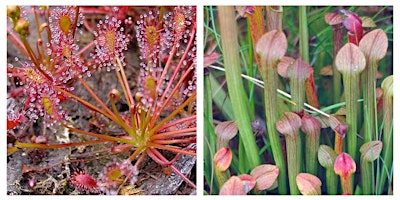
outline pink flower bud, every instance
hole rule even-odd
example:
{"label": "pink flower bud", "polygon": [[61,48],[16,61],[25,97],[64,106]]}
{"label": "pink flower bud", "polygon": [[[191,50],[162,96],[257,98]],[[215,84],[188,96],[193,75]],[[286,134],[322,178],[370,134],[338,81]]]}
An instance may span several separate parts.
{"label": "pink flower bud", "polygon": [[353,174],[356,170],[356,166],[355,162],[352,157],[348,154],[343,152],[344,153],[339,154],[334,164],[334,169],[335,173],[345,179],[349,178],[351,174]]}

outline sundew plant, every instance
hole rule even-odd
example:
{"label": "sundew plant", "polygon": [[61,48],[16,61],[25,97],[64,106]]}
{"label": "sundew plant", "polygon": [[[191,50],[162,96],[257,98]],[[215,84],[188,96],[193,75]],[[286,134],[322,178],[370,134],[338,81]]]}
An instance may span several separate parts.
{"label": "sundew plant", "polygon": [[181,194],[190,193],[196,188],[195,177],[191,172],[195,164],[196,150],[196,6],[140,6],[11,6],[7,7],[7,53],[8,57],[7,74],[7,141],[8,163],[8,194]]}

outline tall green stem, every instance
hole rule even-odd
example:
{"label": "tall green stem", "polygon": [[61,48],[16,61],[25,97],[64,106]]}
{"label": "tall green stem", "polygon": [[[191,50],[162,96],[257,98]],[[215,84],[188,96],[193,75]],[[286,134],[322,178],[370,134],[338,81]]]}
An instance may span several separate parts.
{"label": "tall green stem", "polygon": [[348,131],[346,136],[347,140],[347,150],[352,158],[357,158],[357,132],[358,108],[357,101],[359,97],[359,90],[360,92],[359,84],[360,74],[364,69],[366,64],[366,60],[362,52],[359,47],[353,44],[349,43],[342,47],[339,51],[336,58],[336,65],[337,69],[341,72],[343,76],[344,88],[346,107],[346,122],[348,126]]}
{"label": "tall green stem", "polygon": [[301,153],[301,139],[299,134],[297,134],[293,136],[287,136],[285,137],[286,141],[287,155],[288,171],[290,194],[295,195],[296,195],[300,194],[296,183],[296,176],[300,173]]}
{"label": "tall green stem", "polygon": [[250,118],[246,102],[248,101],[247,96],[245,93],[241,76],[239,53],[238,39],[234,8],[231,6],[218,6],[218,15],[220,23],[221,36],[221,40],[224,59],[224,65],[226,69],[226,77],[229,95],[231,98],[232,107],[235,108],[233,111],[238,124],[240,138],[242,141],[246,149],[245,154],[242,158],[247,158],[249,165],[252,169],[260,164],[260,158],[257,156],[258,150],[252,130]]}
{"label": "tall green stem", "polygon": [[352,158],[356,158],[357,148],[357,129],[358,109],[357,100],[359,97],[359,75],[355,74],[345,74],[347,73],[343,74],[344,86],[345,95],[346,109],[346,122],[348,125],[347,143],[347,148],[349,153]]}
{"label": "tall green stem", "polygon": [[276,164],[280,171],[278,179],[279,185],[278,183],[280,194],[286,194],[286,188],[282,190],[282,185],[285,185],[286,181],[286,167],[281,147],[281,144],[278,133],[275,127],[275,124],[278,118],[278,113],[279,113],[277,105],[277,94],[276,90],[277,86],[277,74],[275,70],[271,67],[266,69],[264,81],[265,85],[264,91],[265,109],[267,126],[268,136],[270,142],[273,155]]}
{"label": "tall green stem", "polygon": [[289,184],[290,190],[290,194],[295,195],[301,194],[297,186],[296,176],[300,173],[301,161],[301,140],[299,130],[301,126],[302,122],[300,117],[296,114],[292,112],[286,112],[278,122],[277,120],[276,126],[277,130],[283,135],[285,136],[287,156],[288,172]]}
{"label": "tall green stem", "polygon": [[206,182],[210,185],[211,191],[212,193],[213,189],[213,180],[212,176],[213,168],[213,157],[216,151],[215,147],[216,143],[216,137],[214,133],[213,118],[212,105],[211,84],[207,69],[204,70],[207,71],[204,76],[204,169],[205,173],[204,174]]}
{"label": "tall green stem", "polygon": [[286,182],[287,184],[286,175],[286,166],[282,151],[278,132],[275,126],[279,116],[277,91],[278,87],[278,79],[277,66],[279,59],[281,59],[286,52],[287,44],[286,38],[283,32],[274,30],[263,35],[258,42],[256,50],[261,59],[261,66],[259,66],[259,70],[263,79],[265,85],[264,90],[265,111],[266,117],[267,129],[269,141],[271,144],[272,153],[276,165],[279,169],[278,188],[280,194],[287,194]]}
{"label": "tall green stem", "polygon": [[364,103],[364,141],[365,143],[373,140],[373,137],[378,137],[377,123],[376,116],[377,111],[376,102],[376,75],[377,71],[378,63],[386,54],[388,46],[388,39],[386,34],[382,29],[377,29],[370,32],[364,36],[361,40],[359,45],[361,50],[364,54],[366,59],[366,66],[364,71],[362,74],[362,80]]}
{"label": "tall green stem", "polygon": [[371,195],[373,190],[374,185],[373,180],[372,172],[373,168],[372,162],[369,162],[365,160],[361,160],[361,165],[362,189],[363,195]]}
{"label": "tall green stem", "polygon": [[[383,165],[380,172],[380,176],[379,181],[377,185],[377,194],[382,194],[383,192],[384,186],[391,168],[392,168],[393,156],[393,74],[385,79],[382,83],[382,89],[384,90],[383,103],[383,114],[384,112],[383,121],[383,136],[382,140],[383,144],[383,155],[382,153],[383,161]],[[389,180],[388,188],[391,188],[391,184]]]}
{"label": "tall green stem", "polygon": [[327,193],[330,195],[336,195],[337,193],[338,179],[336,174],[334,170],[334,163],[337,157],[337,155],[335,151],[329,146],[325,145],[320,145],[319,147],[318,154],[318,158],[319,162],[326,170],[326,183]]}
{"label": "tall green stem", "polygon": [[303,111],[303,106],[305,101],[306,89],[305,84],[307,79],[311,74],[311,67],[305,62],[300,58],[298,58],[293,64],[288,67],[287,72],[288,76],[290,80],[290,87],[292,98],[292,100],[296,103],[292,105],[292,111],[299,113]]}
{"label": "tall green stem", "polygon": [[300,55],[306,63],[309,63],[309,51],[308,32],[306,6],[299,6],[299,30],[300,38],[299,42],[300,50]]}
{"label": "tall green stem", "polygon": [[[248,51],[248,59],[249,67],[248,74],[250,77],[254,77],[253,60],[254,56],[254,52],[253,49],[255,48],[249,48]],[[249,83],[249,87],[250,95],[249,93],[250,108],[253,112],[255,110],[255,106],[254,89],[254,83],[250,81]],[[247,37],[249,45],[250,46],[254,46],[253,43],[252,39],[251,34],[250,24],[248,22],[247,33],[248,31]]]}
{"label": "tall green stem", "polygon": [[320,135],[321,124],[317,119],[313,117],[308,115],[304,115],[302,119],[302,125],[301,129],[305,134],[305,154],[306,172],[315,175],[317,175],[317,157],[319,145],[319,141]]}
{"label": "tall green stem", "polygon": [[375,119],[376,107],[376,82],[377,64],[375,63],[368,63],[365,70],[362,75],[362,87],[364,102],[364,132],[363,136],[364,138],[364,142],[368,142],[373,140],[373,136],[376,131],[376,123]]}
{"label": "tall green stem", "polygon": [[300,113],[303,109],[303,107],[305,100],[305,80],[301,80],[293,78],[291,78],[290,81],[290,86],[292,98],[292,100],[296,103],[292,105],[292,111]]}
{"label": "tall green stem", "polygon": [[306,135],[305,147],[306,157],[306,172],[315,175],[317,175],[317,161],[316,163],[317,157],[317,152],[319,144],[319,135],[316,137],[312,135]]}
{"label": "tall green stem", "polygon": [[326,180],[327,190],[327,194],[332,195],[337,195],[337,190],[338,180],[337,176],[334,171],[332,166],[331,168],[326,168]]}
{"label": "tall green stem", "polygon": [[378,159],[382,150],[382,142],[378,140],[374,140],[376,141],[371,141],[363,144],[360,148],[360,152],[361,154],[360,158],[361,166],[361,181],[362,191],[364,195],[369,195],[373,194],[374,189],[375,185],[374,172],[374,161]]}

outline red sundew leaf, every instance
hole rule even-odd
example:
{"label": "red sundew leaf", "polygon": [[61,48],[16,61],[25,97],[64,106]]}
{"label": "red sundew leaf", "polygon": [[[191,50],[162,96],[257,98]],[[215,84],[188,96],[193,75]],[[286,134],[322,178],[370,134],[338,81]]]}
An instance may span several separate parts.
{"label": "red sundew leaf", "polygon": [[70,180],[71,184],[72,185],[76,188],[81,191],[86,191],[94,193],[99,193],[99,187],[97,183],[94,178],[90,175],[83,172],[78,172],[80,173],[75,172],[71,178]]}
{"label": "red sundew leaf", "polygon": [[53,107],[52,102],[51,102],[49,97],[43,97],[42,99],[43,105],[47,113],[51,115],[53,114]]}
{"label": "red sundew leaf", "polygon": [[180,9],[176,9],[174,15],[174,24],[175,24],[174,28],[175,34],[180,35],[184,32],[186,28],[185,17],[185,16]]}
{"label": "red sundew leaf", "polygon": [[231,150],[227,147],[224,147],[217,151],[215,155],[214,156],[214,160],[215,168],[220,171],[226,171],[229,167],[231,163],[232,159],[232,154]]}
{"label": "red sundew leaf", "polygon": [[24,120],[24,116],[21,114],[19,114],[17,118],[12,120],[7,119],[7,130],[11,130],[12,129],[18,125]]}
{"label": "red sundew leaf", "polygon": [[42,84],[44,82],[45,78],[41,75],[37,73],[34,69],[30,68],[24,68],[25,70],[25,75],[29,78],[35,82],[39,84]]}
{"label": "red sundew leaf", "polygon": [[65,16],[61,16],[59,22],[60,29],[64,32],[65,35],[68,35],[69,30],[71,25],[71,21],[69,17],[64,15]]}
{"label": "red sundew leaf", "polygon": [[334,169],[335,173],[345,179],[349,178],[351,174],[353,174],[356,170],[356,166],[355,162],[352,157],[348,154],[343,152],[344,153],[339,154],[335,161],[334,165]]}
{"label": "red sundew leaf", "polygon": [[257,184],[256,186],[257,190],[261,191],[264,190],[271,189],[276,185],[278,174],[279,176],[279,169],[277,166],[269,164],[264,164],[259,166],[258,166],[252,170],[250,174],[255,178]]}
{"label": "red sundew leaf", "polygon": [[376,29],[366,34],[360,42],[359,46],[361,50],[364,54],[366,58],[373,61],[377,61],[383,58],[386,54],[388,47],[388,39],[386,33],[381,29]]}
{"label": "red sundew leaf", "polygon": [[320,195],[321,193],[321,188],[322,184],[321,180],[317,177],[311,174],[307,173],[301,173],[296,176],[296,183],[298,187],[301,194],[306,195]]}
{"label": "red sundew leaf", "polygon": [[145,90],[149,95],[152,99],[155,99],[156,95],[156,82],[152,76],[147,76],[145,82],[145,87],[144,85]]}
{"label": "red sundew leaf", "polygon": [[324,18],[326,23],[330,25],[334,25],[341,24],[343,21],[343,16],[341,14],[337,13],[334,13],[328,12],[324,14]]}
{"label": "red sundew leaf", "polygon": [[216,52],[211,52],[213,53],[204,55],[204,68],[206,68],[217,61],[219,59],[220,55],[220,54]]}
{"label": "red sundew leaf", "polygon": [[219,195],[246,195],[245,189],[242,181],[239,177],[235,176],[232,176],[223,184],[219,193]]}
{"label": "red sundew leaf", "polygon": [[283,77],[286,78],[288,78],[287,71],[289,66],[293,64],[295,61],[295,59],[291,57],[285,56],[281,58],[279,64],[278,62],[277,70],[278,74]]}
{"label": "red sundew leaf", "polygon": [[363,53],[362,52],[359,47],[351,43],[348,43],[342,47],[339,51],[337,55],[335,60],[337,69],[342,73],[352,73],[357,74],[361,73],[364,69],[366,64],[366,60]]}
{"label": "red sundew leaf", "polygon": [[113,181],[120,179],[123,174],[122,175],[122,170],[117,168],[114,168],[111,170],[106,174],[109,179]]}
{"label": "red sundew leaf", "polygon": [[242,174],[238,176],[242,182],[244,186],[245,192],[247,193],[252,190],[255,186],[256,184],[256,180],[253,176],[246,174]]}

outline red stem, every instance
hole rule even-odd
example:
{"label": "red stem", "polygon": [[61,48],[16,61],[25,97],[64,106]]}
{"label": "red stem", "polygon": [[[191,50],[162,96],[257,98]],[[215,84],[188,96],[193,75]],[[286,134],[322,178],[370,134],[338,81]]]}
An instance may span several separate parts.
{"label": "red stem", "polygon": [[70,129],[71,131],[86,135],[91,136],[102,139],[106,140],[112,142],[110,141],[120,142],[128,144],[132,144],[132,146],[134,142],[131,140],[106,135],[99,134],[85,131],[72,127],[71,127],[67,125],[62,123],[61,125],[65,127],[66,128]]}
{"label": "red stem", "polygon": [[179,139],[163,140],[154,140],[151,142],[163,145],[170,144],[179,144],[192,143],[196,142],[196,137],[192,138]]}
{"label": "red stem", "polygon": [[80,55],[86,51],[91,47],[94,45],[94,41],[92,41],[89,43],[78,52],[78,55]]}
{"label": "red stem", "polygon": [[192,116],[183,118],[169,123],[167,123],[159,128],[158,131],[155,132],[156,134],[161,131],[168,128],[181,123],[193,120],[195,120],[197,116],[195,115]]}
{"label": "red stem", "polygon": [[[168,165],[168,166],[173,164],[179,158],[180,154],[176,154],[174,158],[170,161],[169,161],[157,150],[153,148],[147,148],[146,151],[147,154],[156,162],[161,165]],[[163,158],[165,159],[162,159]]]}
{"label": "red stem", "polygon": [[29,55],[23,43],[22,42],[16,34],[8,28],[7,29],[7,34],[8,32],[7,37],[8,41],[10,41],[18,50],[28,58],[29,58]]}
{"label": "red stem", "polygon": [[[170,100],[174,97],[175,92],[178,91],[179,87],[190,73],[192,69],[192,67],[189,67],[187,71],[185,73],[180,79],[171,93],[167,99],[166,99],[161,108],[157,109],[158,106],[156,106],[156,110],[161,110],[161,111],[165,109],[165,108],[168,104]],[[154,125],[161,114],[161,112],[158,112],[157,114],[152,117],[150,122],[151,122],[150,126],[152,127]],[[169,89],[165,89],[167,90],[163,93],[165,94],[165,92]],[[160,99],[164,99],[164,95],[163,97]]]}
{"label": "red stem", "polygon": [[[188,43],[184,53],[182,56],[180,61],[176,67],[173,75],[170,79],[170,80],[174,80],[176,76],[180,70],[181,67],[187,55],[190,50],[191,44],[193,43],[196,31],[196,26],[193,26],[192,29],[190,39]],[[165,99],[165,97],[167,94],[167,93],[171,87],[173,81],[169,81],[168,86],[166,87],[162,96],[160,99]],[[161,82],[160,80],[159,83],[156,90],[158,89]],[[157,104],[154,105],[156,105],[156,109],[154,110],[157,110]],[[176,88],[178,86],[177,84]],[[170,60],[169,58],[168,61]],[[161,80],[163,79],[159,79]],[[174,46],[175,48],[175,45]],[[172,94],[171,95],[172,97]]]}
{"label": "red stem", "polygon": [[[152,140],[163,139],[169,138],[171,136],[179,136],[177,137],[185,136],[196,135],[196,126],[195,128],[191,128],[183,129],[175,131],[168,131],[170,132],[156,134],[151,137]],[[183,133],[185,134],[182,134]]]}
{"label": "red stem", "polygon": [[21,143],[17,141],[15,144],[17,148],[37,148],[46,149],[61,148],[78,146],[87,145],[98,144],[100,143],[111,142],[107,140],[102,139],[104,140],[93,140],[89,141],[72,143],[58,144],[47,144],[29,143]]}
{"label": "red stem", "polygon": [[[176,174],[180,176],[183,180],[194,188],[196,188],[196,185],[193,183],[184,175],[173,165],[170,165],[170,167]],[[168,161],[164,156],[160,156],[162,157],[158,157],[163,161],[166,162]]]}
{"label": "red stem", "polygon": [[149,144],[148,145],[155,148],[166,150],[177,153],[184,154],[192,156],[196,156],[196,152],[192,152],[181,149],[177,147],[172,146],[162,145],[155,143],[149,142]]}

